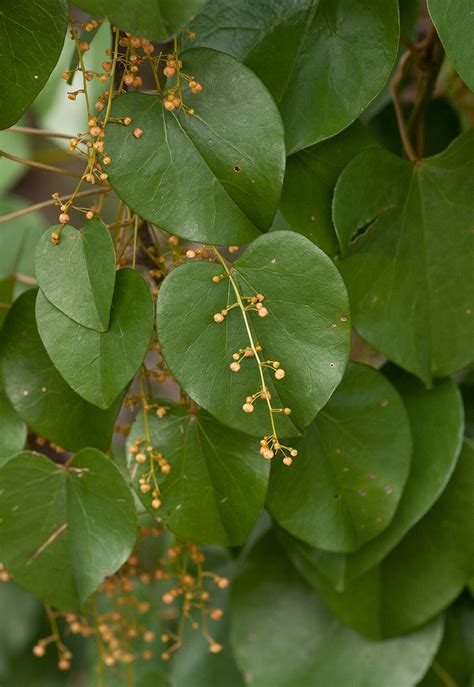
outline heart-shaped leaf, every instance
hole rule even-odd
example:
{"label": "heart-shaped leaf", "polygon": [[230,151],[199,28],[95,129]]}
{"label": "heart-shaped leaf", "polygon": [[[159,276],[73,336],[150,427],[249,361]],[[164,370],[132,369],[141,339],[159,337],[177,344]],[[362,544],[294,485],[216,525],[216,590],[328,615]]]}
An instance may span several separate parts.
{"label": "heart-shaped leaf", "polygon": [[470,43],[466,38],[474,33],[474,15],[472,5],[469,0],[428,0],[429,13],[449,57],[461,77],[472,91],[474,88],[474,68]]}
{"label": "heart-shaped leaf", "polygon": [[402,400],[394,388],[381,373],[365,365],[350,363],[340,385],[301,438],[293,442],[298,451],[298,458],[289,472],[280,461],[273,464],[267,500],[268,508],[279,525],[296,537],[318,548],[342,552],[353,551],[382,532],[390,523],[398,506],[409,471],[412,446],[409,422]]}
{"label": "heart-shaped leaf", "polygon": [[[106,151],[110,155],[109,180],[119,197],[142,217],[168,231],[192,240],[224,245],[247,243],[270,227],[277,208],[283,180],[285,161],[283,129],[278,111],[271,97],[259,80],[251,71],[228,55],[207,49],[188,50],[182,57],[184,72],[193,75],[202,85],[202,92],[196,95],[184,88],[184,102],[196,110],[193,116],[180,111],[166,112],[161,98],[152,95],[133,93],[116,98],[111,106],[114,118],[132,117],[133,123],[129,128],[112,122],[107,128]],[[138,139],[133,135],[136,128],[143,130],[143,135]]]}
{"label": "heart-shaped leaf", "polygon": [[0,68],[3,75],[2,94],[0,102],[0,129],[5,129],[17,121],[44,86],[60,55],[67,27],[67,8],[65,0],[35,0],[34,4],[28,0],[2,0],[0,11]]}
{"label": "heart-shaped leaf", "polygon": [[438,501],[424,518],[415,526],[379,566],[373,568],[347,585],[344,592],[337,592],[327,582],[312,559],[290,543],[288,547],[294,562],[300,571],[318,590],[324,600],[341,620],[358,631],[377,638],[393,636],[410,631],[423,625],[442,611],[457,597],[472,575],[472,563],[474,556],[473,490],[474,484],[474,445],[466,442],[459,458],[458,464],[446,489]]}
{"label": "heart-shaped leaf", "polygon": [[[130,454],[130,468],[134,483],[139,489],[139,480],[144,478],[151,489],[148,493],[138,493],[145,507],[180,537],[206,543],[236,546],[244,543],[260,514],[263,508],[269,473],[269,464],[259,456],[252,438],[226,428],[203,411],[191,415],[187,409],[169,402],[162,402],[161,405],[168,408],[167,414],[160,418],[153,414],[147,418],[147,429],[141,412],[135,421],[128,439],[128,447],[138,446],[142,455],[147,445],[152,445],[155,454],[160,453],[169,463],[171,470],[169,474],[161,476],[157,459],[150,458],[145,463],[135,462],[135,454]],[[150,460],[158,480],[162,505],[158,511],[152,508],[152,489],[154,485]]]}
{"label": "heart-shaped leaf", "polygon": [[474,308],[470,286],[472,267],[470,256],[474,239],[472,203],[474,192],[474,132],[470,131],[456,139],[444,153],[415,164],[378,149],[363,152],[348,164],[337,182],[334,198],[334,219],[343,257],[339,266],[349,292],[355,329],[375,348],[429,385],[433,377],[446,376],[466,366],[472,359],[472,340],[474,336]]}
{"label": "heart-shaped leaf", "polygon": [[[245,62],[263,81],[277,102],[285,125],[287,148],[289,154],[337,134],[352,123],[381,90],[389,77],[398,50],[399,28],[398,3],[394,0],[377,1],[347,0],[338,3],[333,0],[293,0],[286,2],[274,0],[212,0],[190,26],[196,34],[195,44],[222,50]],[[370,63],[370,79],[366,79],[366,69]]]}
{"label": "heart-shaped leaf", "polygon": [[299,577],[271,533],[257,542],[232,585],[232,642],[238,663],[246,676],[246,683],[251,687],[337,687],[401,687],[415,684],[426,672],[442,638],[443,625],[442,618],[409,635],[385,641],[373,641],[361,636],[338,621],[317,596]]}
{"label": "heart-shaped leaf", "polygon": [[95,449],[83,449],[65,466],[57,465],[43,455],[24,452],[10,459],[0,470],[0,544],[3,562],[17,583],[44,601],[62,609],[77,610],[100,585],[105,576],[113,574],[127,559],[135,543],[137,526],[133,497],[118,468],[102,453]]}
{"label": "heart-shaped leaf", "polygon": [[21,450],[25,444],[27,433],[27,428],[25,424],[17,414],[11,404],[2,387],[0,385],[0,425],[1,429],[0,436],[0,465],[4,458],[11,456]]}
{"label": "heart-shaped leaf", "polygon": [[121,398],[106,411],[100,410],[86,402],[69,387],[58,372],[49,358],[38,334],[35,315],[36,290],[31,290],[20,296],[9,311],[2,332],[1,362],[5,390],[16,412],[34,431],[69,450],[77,450],[86,446],[93,446],[105,450],[109,445],[115,420],[121,404]]}
{"label": "heart-shaped leaf", "polygon": [[280,207],[282,213],[292,229],[305,235],[329,255],[336,255],[339,247],[332,220],[332,200],[335,185],[340,174],[350,160],[364,150],[378,145],[362,124],[356,122],[349,128],[330,140],[311,147],[290,156],[287,160],[286,169]]}
{"label": "heart-shaped leaf", "polygon": [[86,327],[102,332],[108,330],[116,274],[114,246],[109,231],[100,219],[94,218],[86,223],[84,229],[79,231],[69,225],[62,226],[59,244],[53,245],[51,241],[51,228],[44,232],[36,249],[35,264],[35,272],[40,288],[50,303],[74,321]]}
{"label": "heart-shaped leaf", "polygon": [[[299,434],[325,404],[342,378],[350,344],[350,326],[346,291],[339,274],[328,257],[306,238],[296,233],[279,231],[262,236],[250,245],[234,266],[226,271],[221,264],[202,261],[188,263],[173,270],[165,280],[159,292],[157,316],[158,334],[163,354],[173,374],[188,394],[224,424],[254,436],[270,435],[273,431],[267,402],[261,396],[263,381],[271,395],[270,404],[274,409],[291,408],[291,416],[280,412],[272,413],[278,434],[284,437]],[[236,288],[243,307],[252,307],[254,311],[233,307],[219,324],[212,317],[237,301]],[[268,315],[261,317],[247,298],[257,295],[264,296],[263,304]],[[242,412],[246,399],[255,394],[254,412]],[[277,369],[260,365],[269,360],[278,362],[284,371],[275,377]],[[235,363],[234,354],[241,358],[239,372],[232,371],[229,366]],[[251,346],[261,346],[257,361]]]}
{"label": "heart-shaped leaf", "polygon": [[74,4],[87,12],[101,17],[105,16],[114,24],[124,30],[141,37],[146,37],[153,40],[163,40],[169,37],[190,20],[201,8],[205,4],[205,0],[148,0],[144,3],[139,0],[129,0],[125,3],[114,0],[75,0]]}
{"label": "heart-shaped leaf", "polygon": [[36,316],[39,333],[49,355],[62,376],[81,397],[100,408],[108,408],[130,381],[142,363],[148,349],[153,327],[153,302],[148,286],[139,273],[127,268],[117,272],[109,327],[107,331],[101,332],[81,326],[52,305],[40,290],[36,302]]}
{"label": "heart-shaped leaf", "polygon": [[311,556],[317,561],[318,567],[337,590],[342,591],[346,583],[375,566],[398,544],[409,530],[426,514],[442,493],[455,467],[462,446],[464,422],[462,402],[456,385],[450,379],[438,380],[432,390],[425,390],[420,382],[406,373],[398,376],[393,369],[389,377],[401,395],[409,416],[413,443],[413,452],[410,473],[396,513],[388,528],[376,538],[362,546],[359,550],[348,555],[312,551]]}

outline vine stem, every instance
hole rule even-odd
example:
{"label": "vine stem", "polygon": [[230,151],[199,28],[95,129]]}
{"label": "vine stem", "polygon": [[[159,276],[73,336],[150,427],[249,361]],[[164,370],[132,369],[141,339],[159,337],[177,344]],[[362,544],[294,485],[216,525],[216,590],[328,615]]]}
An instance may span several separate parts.
{"label": "vine stem", "polygon": [[73,135],[47,130],[40,129],[28,127],[16,126],[11,126],[7,131],[15,133],[26,134],[46,137],[66,139],[69,140],[74,137]]}
{"label": "vine stem", "polygon": [[[50,206],[57,205],[57,200],[55,199],[44,201],[6,215],[0,216],[0,225],[24,215],[44,208]],[[93,189],[80,192],[75,195],[75,198],[107,193],[112,189],[109,185],[102,188]],[[74,193],[64,196],[58,198],[61,202],[69,200],[74,197]]]}
{"label": "vine stem", "polygon": [[262,386],[262,390],[265,394],[265,398],[269,411],[270,418],[273,436],[277,438],[276,430],[273,417],[273,410],[268,395],[263,370],[263,365],[255,345],[244,303],[243,303],[238,286],[224,259],[213,244],[212,248],[220,262],[223,266],[232,285],[244,322],[251,348],[257,361]]}
{"label": "vine stem", "polygon": [[86,71],[82,52],[80,48],[79,40],[78,36],[77,31],[74,25],[74,21],[71,13],[69,10],[69,18],[71,26],[72,36],[75,42],[76,48],[78,55],[82,76],[83,84],[83,88],[85,97],[88,116],[88,119],[90,119],[92,115],[90,105],[87,89],[87,81],[85,75]]}
{"label": "vine stem", "polygon": [[113,55],[112,66],[110,74],[110,80],[106,111],[103,124],[104,131],[108,122],[110,114],[113,93],[115,74],[118,55],[119,40],[120,32],[118,28],[119,27],[115,27],[116,31],[115,30],[114,50]]}
{"label": "vine stem", "polygon": [[390,85],[390,91],[392,98],[396,115],[399,130],[405,152],[407,156],[410,160],[415,162],[417,161],[417,157],[410,139],[407,129],[400,101],[398,95],[397,90],[403,78],[406,66],[413,55],[410,51],[405,52],[400,60],[396,73]]}
{"label": "vine stem", "polygon": [[2,150],[0,150],[0,158],[3,157],[5,158],[33,168],[38,168],[47,171],[60,174],[78,178],[82,178],[82,174],[80,173],[57,167],[52,166],[47,164],[24,158],[18,157],[12,154]]}

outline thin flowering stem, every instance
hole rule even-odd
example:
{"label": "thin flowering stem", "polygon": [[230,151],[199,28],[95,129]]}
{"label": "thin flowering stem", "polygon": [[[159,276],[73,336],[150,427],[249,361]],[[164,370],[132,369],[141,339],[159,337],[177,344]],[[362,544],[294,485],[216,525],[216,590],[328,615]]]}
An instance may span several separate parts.
{"label": "thin flowering stem", "polygon": [[[58,200],[55,198],[50,200],[44,201],[20,210],[10,213],[6,215],[0,216],[0,224],[5,223],[29,213],[40,210],[47,207],[56,205],[58,204]],[[83,197],[108,193],[111,189],[110,185],[104,187],[83,191],[75,194],[75,198]],[[59,201],[64,202],[72,198],[74,194],[70,194],[65,196],[58,196]]]}
{"label": "thin flowering stem", "polygon": [[119,32],[118,27],[115,32],[114,48],[111,71],[110,72],[110,80],[106,111],[103,124],[103,128],[105,128],[109,120],[110,113],[113,96],[114,83],[115,73],[118,55],[119,41],[120,32]]}
{"label": "thin flowering stem", "polygon": [[238,306],[241,311],[248,337],[250,345],[257,363],[262,386],[262,390],[268,407],[273,436],[277,438],[277,434],[273,417],[273,411],[268,394],[263,370],[264,368],[263,363],[259,356],[253,337],[248,318],[246,307],[243,302],[241,296],[238,286],[234,278],[225,261],[215,246],[211,246],[216,256],[224,267],[233,289],[236,297]]}

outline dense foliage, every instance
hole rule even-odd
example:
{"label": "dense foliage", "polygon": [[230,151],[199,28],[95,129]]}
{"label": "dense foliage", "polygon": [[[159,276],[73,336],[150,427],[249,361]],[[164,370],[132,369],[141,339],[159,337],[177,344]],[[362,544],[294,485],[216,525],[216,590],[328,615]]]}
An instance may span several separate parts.
{"label": "dense foliage", "polygon": [[469,687],[474,677],[473,442],[474,355],[472,252],[474,216],[473,54],[474,12],[468,0],[81,0],[0,0],[0,59],[3,81],[0,103],[0,574],[0,682],[3,687],[244,687]]}

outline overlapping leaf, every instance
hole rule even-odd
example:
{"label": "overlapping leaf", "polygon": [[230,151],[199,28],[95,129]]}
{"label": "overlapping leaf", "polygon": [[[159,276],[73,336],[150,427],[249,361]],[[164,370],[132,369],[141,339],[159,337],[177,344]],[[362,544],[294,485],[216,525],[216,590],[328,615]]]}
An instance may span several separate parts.
{"label": "overlapping leaf", "polygon": [[[289,154],[335,135],[351,124],[381,90],[387,81],[397,53],[399,32],[398,3],[393,0],[363,2],[359,0],[292,0],[286,3],[279,0],[211,0],[190,27],[196,32],[196,44],[228,52],[245,63],[261,78],[272,94],[280,109],[285,126],[287,150]],[[370,65],[370,79],[366,79],[367,65]]]}
{"label": "overlapping leaf", "polygon": [[409,471],[412,445],[409,421],[400,396],[382,374],[367,366],[350,363],[342,381],[329,401],[306,430],[302,438],[293,443],[298,450],[298,456],[289,472],[279,461],[273,464],[267,499],[268,508],[277,522],[294,536],[316,547],[332,551],[353,551],[382,532],[390,523],[398,506]]}
{"label": "overlapping leaf", "polygon": [[472,5],[469,0],[428,0],[428,6],[429,12],[449,58],[460,75],[470,89],[474,91],[474,65],[467,37],[474,33],[474,16]]}
{"label": "overlapping leaf", "polygon": [[[292,415],[274,414],[276,426],[281,436],[298,435],[326,402],[342,378],[350,344],[350,326],[347,300],[344,284],[329,258],[306,238],[295,233],[282,231],[263,236],[251,244],[232,269],[233,277],[243,296],[264,295],[268,316],[260,318],[255,311],[247,313],[252,336],[262,347],[262,360],[278,360],[285,371],[284,379],[276,380],[269,369],[263,371],[266,386],[270,389],[274,408],[289,407]],[[160,289],[157,314],[158,335],[164,357],[173,374],[188,394],[224,424],[249,434],[262,436],[271,434],[268,406],[263,399],[256,400],[253,413],[242,412],[246,397],[259,391],[262,384],[256,359],[252,357],[242,359],[240,372],[229,369],[233,353],[250,346],[248,333],[239,307],[231,309],[223,323],[216,323],[212,317],[237,299],[228,277],[215,284],[212,278],[223,273],[223,267],[218,263],[200,261],[185,264],[171,272]]]}
{"label": "overlapping leaf", "polygon": [[470,131],[456,139],[444,153],[415,164],[380,150],[370,150],[362,153],[348,164],[337,183],[334,199],[334,219],[343,257],[338,264],[348,289],[355,328],[369,343],[403,368],[417,375],[428,386],[433,377],[445,376],[467,365],[472,359],[472,342],[474,335],[474,307],[471,287],[471,252],[474,239],[472,198],[474,193],[473,170],[474,132]]}
{"label": "overlapping leaf", "polygon": [[153,40],[164,40],[188,22],[201,8],[205,4],[205,0],[148,0],[144,3],[139,0],[129,0],[125,3],[114,0],[76,0],[74,4],[87,12],[100,16],[106,17],[114,24],[126,31],[141,37],[146,37]]}
{"label": "overlapping leaf", "polygon": [[356,687],[393,687],[397,685],[413,685],[423,676],[429,666],[441,640],[443,627],[440,619],[409,635],[385,641],[368,640],[343,625],[326,608],[314,592],[310,590],[291,566],[271,534],[258,543],[251,552],[233,586],[232,601],[232,641],[237,660],[251,687],[286,687],[290,685],[303,685],[307,687],[332,687],[336,685]]}
{"label": "overlapping leaf", "polygon": [[293,230],[305,235],[329,255],[335,255],[338,251],[338,243],[332,220],[332,197],[338,177],[348,162],[359,153],[366,149],[378,145],[361,123],[356,123],[332,139],[301,151],[288,157],[280,206],[282,213]]}
{"label": "overlapping leaf", "polygon": [[79,231],[69,225],[62,226],[59,244],[53,245],[51,241],[51,228],[44,232],[36,249],[35,262],[35,272],[40,288],[50,303],[80,325],[103,332],[108,329],[116,275],[114,246],[109,232],[101,219],[95,218],[87,222],[83,230]]}
{"label": "overlapping leaf", "polygon": [[455,467],[462,444],[463,432],[463,410],[459,392],[452,380],[441,380],[436,382],[434,388],[428,391],[414,378],[406,374],[398,376],[394,369],[389,376],[401,395],[409,416],[413,441],[413,452],[410,473],[395,516],[388,528],[376,538],[365,544],[357,551],[348,555],[334,554],[313,549],[299,547],[302,554],[309,557],[329,582],[339,591],[343,590],[346,584],[380,562],[402,539],[407,532],[422,518],[437,500],[448,482]]}
{"label": "overlapping leaf", "polygon": [[16,582],[43,600],[61,609],[77,610],[98,587],[106,576],[114,573],[130,555],[136,536],[136,516],[132,495],[118,469],[105,455],[95,449],[82,449],[66,467],[57,465],[44,456],[27,452],[16,455],[0,468],[0,544],[3,562]]}
{"label": "overlapping leaf", "polygon": [[[183,90],[184,103],[196,110],[193,116],[179,111],[167,112],[158,96],[133,93],[114,99],[112,114],[114,118],[133,117],[132,126],[111,123],[107,130],[106,149],[112,160],[108,168],[110,183],[123,201],[144,218],[166,230],[189,239],[223,245],[247,243],[270,227],[277,208],[283,180],[285,157],[282,125],[278,111],[271,97],[259,80],[251,71],[226,54],[206,49],[187,50],[182,56],[183,71],[195,77],[203,86],[201,94],[193,94],[186,85]],[[138,140],[133,133],[137,127],[144,132]]]}
{"label": "overlapping leaf", "polygon": [[327,604],[344,623],[372,637],[389,637],[410,631],[425,624],[448,606],[460,593],[472,574],[474,554],[473,500],[474,464],[474,446],[466,442],[455,471],[444,493],[429,512],[381,563],[347,585],[344,592],[337,592],[324,579],[313,561],[289,544],[288,548],[298,569],[318,590]]}
{"label": "overlapping leaf", "polygon": [[[207,543],[227,545],[240,545],[244,543],[262,510],[269,473],[269,464],[259,456],[254,439],[226,428],[203,411],[191,415],[186,408],[170,403],[162,402],[168,409],[166,415],[160,418],[151,413],[147,419],[148,436],[145,427],[142,412],[134,422],[128,441],[129,446],[141,437],[144,448],[150,442],[155,451],[159,451],[169,462],[172,471],[167,475],[161,477],[158,465],[154,467],[160,486],[161,507],[158,512],[151,507],[152,493],[139,494],[144,505],[153,515],[157,515],[176,534],[184,538]],[[139,477],[150,471],[150,463],[135,463],[134,456],[130,454],[130,466],[134,483],[138,486]],[[153,482],[150,478],[149,483],[153,488]]]}
{"label": "overlapping leaf", "polygon": [[148,286],[139,273],[134,270],[126,268],[117,273],[109,326],[107,331],[101,332],[84,327],[73,320],[52,305],[40,290],[36,302],[36,315],[38,330],[49,356],[60,373],[74,391],[87,401],[103,409],[108,408],[130,381],[142,363],[149,346],[153,325],[153,302]]}
{"label": "overlapping leaf", "polygon": [[21,450],[24,446],[26,439],[27,429],[25,424],[14,410],[2,387],[0,386],[0,463],[6,458]]}
{"label": "overlapping leaf", "polygon": [[67,8],[65,0],[35,0],[34,4],[28,0],[2,0],[0,11],[0,68],[3,75],[2,96],[0,103],[0,130],[9,127],[19,119],[44,86],[60,55],[67,26]]}
{"label": "overlapping leaf", "polygon": [[38,291],[32,290],[21,295],[13,305],[8,314],[2,332],[1,362],[5,391],[18,415],[35,431],[69,450],[76,450],[90,445],[105,450],[109,445],[115,420],[121,404],[121,397],[107,410],[101,410],[85,401],[68,386],[49,358],[38,333],[35,317],[35,302]]}

